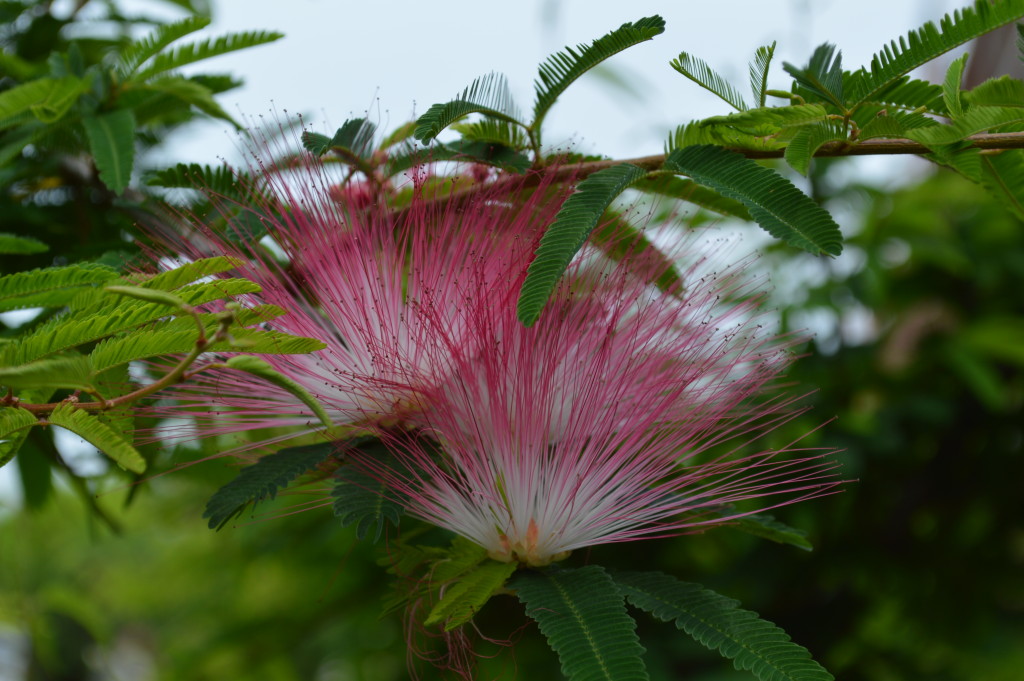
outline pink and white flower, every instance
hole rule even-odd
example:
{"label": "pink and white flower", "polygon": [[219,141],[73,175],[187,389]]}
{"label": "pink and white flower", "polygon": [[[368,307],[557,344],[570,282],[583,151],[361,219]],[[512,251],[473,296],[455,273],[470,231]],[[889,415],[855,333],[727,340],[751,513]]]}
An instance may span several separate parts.
{"label": "pink and white flower", "polygon": [[788,362],[787,341],[764,332],[758,322],[759,298],[726,304],[722,299],[744,292],[744,280],[736,270],[687,282],[687,290],[678,296],[659,292],[635,278],[622,265],[578,295],[573,293],[575,270],[569,273],[551,305],[534,327],[525,329],[515,317],[514,295],[496,298],[471,321],[473,334],[490,341],[465,344],[452,337],[453,353],[443,381],[424,390],[423,428],[417,435],[386,433],[400,466],[357,456],[357,463],[400,495],[409,513],[470,539],[487,549],[492,558],[538,566],[562,559],[575,549],[597,544],[676,534],[704,525],[725,522],[745,512],[722,512],[733,504],[756,499],[758,510],[828,493],[838,484],[829,471],[835,466],[819,452],[739,451],[793,414],[792,400],[761,396]]}
{"label": "pink and white flower", "polygon": [[[288,312],[268,322],[268,328],[324,341],[328,348],[306,355],[265,355],[263,359],[316,397],[337,426],[413,422],[422,407],[418,392],[445,381],[451,345],[471,354],[470,345],[483,342],[471,324],[493,296],[506,296],[525,267],[540,230],[557,209],[543,178],[535,178],[529,197],[517,204],[505,193],[495,197],[481,191],[474,201],[429,200],[418,194],[402,209],[372,202],[346,203],[322,165],[312,161],[282,173],[272,168],[261,175],[267,184],[233,227],[244,234],[245,224],[260,224],[268,233],[257,246],[258,235],[242,245],[195,224],[208,243],[202,250],[184,240],[169,245],[196,258],[214,252],[245,260],[237,274],[263,287],[249,302],[279,306]],[[288,392],[249,375],[225,369],[199,371],[189,383],[166,393],[175,405],[157,409],[160,416],[188,416],[197,422],[190,430],[205,437],[292,426],[311,432],[320,427],[304,404]],[[294,428],[280,437],[295,437]],[[443,326],[443,337],[432,333]]]}

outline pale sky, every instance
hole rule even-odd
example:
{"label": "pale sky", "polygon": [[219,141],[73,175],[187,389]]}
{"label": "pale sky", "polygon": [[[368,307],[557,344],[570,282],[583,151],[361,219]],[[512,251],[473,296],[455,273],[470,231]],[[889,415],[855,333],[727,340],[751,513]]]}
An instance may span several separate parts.
{"label": "pale sky", "polygon": [[[272,111],[306,114],[313,128],[329,135],[348,117],[367,115],[388,130],[424,111],[433,103],[452,99],[476,77],[495,70],[506,74],[522,110],[532,107],[532,85],[538,63],[567,44],[587,43],[624,23],[657,13],[667,19],[666,33],[604,62],[645,96],[634,97],[590,74],[574,84],[552,109],[545,138],[550,145],[572,141],[578,151],[624,157],[659,153],[670,129],[692,119],[728,112],[728,106],[667,66],[683,50],[701,58],[747,93],[747,65],[758,46],[778,41],[770,85],[782,89],[788,82],[782,62],[805,64],[813,48],[824,41],[839,44],[848,70],[864,64],[888,41],[965,4],[970,0],[864,0],[854,3],[831,0],[720,0],[716,2],[637,0],[627,3],[604,0],[519,0],[513,3],[315,0],[214,0],[215,22],[205,33],[216,36],[229,31],[271,29],[287,34],[281,41],[199,64],[196,72],[226,71],[245,78],[246,88],[222,95],[221,102],[231,115],[261,116]],[[173,159],[213,163],[220,157],[237,160],[234,137],[217,121],[173,139]],[[154,0],[133,0],[134,4],[152,7]]]}

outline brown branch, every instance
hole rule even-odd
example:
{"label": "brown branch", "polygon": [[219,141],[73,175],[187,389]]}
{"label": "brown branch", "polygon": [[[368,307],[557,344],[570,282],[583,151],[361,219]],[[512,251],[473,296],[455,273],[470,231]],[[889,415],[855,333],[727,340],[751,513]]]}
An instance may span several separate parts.
{"label": "brown branch", "polygon": [[[839,157],[877,155],[921,155],[931,153],[931,148],[910,139],[896,138],[892,139],[873,139],[861,142],[852,142],[837,141],[824,144],[815,152],[814,157]],[[563,165],[551,171],[552,175],[547,175],[553,182],[576,181],[581,180],[599,171],[624,163],[628,163],[650,171],[662,169],[667,155],[661,154],[628,159],[594,161]],[[459,202],[468,200],[483,191],[500,193],[507,186],[510,190],[538,184],[541,178],[539,173],[528,178],[510,177],[493,183],[473,186],[445,196],[442,200]],[[964,139],[972,148],[991,150],[1024,149],[1024,132],[977,134]],[[751,159],[783,158],[785,149],[751,149],[726,147]]]}
{"label": "brown branch", "polygon": [[[102,412],[123,405],[132,403],[172,385],[185,380],[199,372],[187,373],[187,369],[211,346],[228,338],[230,327],[234,320],[234,315],[230,312],[221,313],[218,329],[211,338],[207,338],[204,325],[195,308],[186,305],[184,312],[193,316],[198,327],[198,337],[193,348],[170,372],[154,382],[127,394],[108,400],[103,400],[101,396],[97,402],[80,402],[75,404],[76,408],[91,412]],[[34,404],[21,402],[13,399],[9,395],[0,401],[5,406],[16,406],[26,410],[40,417],[46,417],[64,402]]]}

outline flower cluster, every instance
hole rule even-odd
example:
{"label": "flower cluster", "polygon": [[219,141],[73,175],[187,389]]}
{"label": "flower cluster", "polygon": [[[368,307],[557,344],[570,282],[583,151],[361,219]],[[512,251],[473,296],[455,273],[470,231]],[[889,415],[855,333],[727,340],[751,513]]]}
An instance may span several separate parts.
{"label": "flower cluster", "polygon": [[[691,259],[674,288],[658,289],[641,252],[614,262],[587,250],[572,263],[539,321],[527,329],[515,317],[516,298],[537,241],[564,198],[541,177],[526,178],[518,189],[504,184],[501,195],[481,187],[467,196],[432,201],[418,194],[400,208],[366,201],[350,206],[314,164],[296,176],[271,182],[286,211],[257,209],[279,255],[257,255],[242,275],[263,285],[262,301],[289,310],[272,324],[281,330],[326,341],[329,348],[306,356],[281,356],[272,360],[276,369],[315,394],[337,423],[376,429],[395,454],[387,460],[353,452],[350,463],[386,484],[409,514],[446,528],[483,546],[493,558],[540,567],[588,545],[675,534],[741,515],[732,505],[756,498],[761,509],[827,493],[835,487],[831,461],[820,452],[755,450],[756,438],[795,414],[791,398],[765,396],[787,362],[789,339],[776,337],[761,328],[760,297],[739,266],[716,273],[690,251],[692,236],[674,249],[680,260]],[[186,407],[204,406],[210,414],[198,427],[204,436],[282,425],[305,426],[311,419],[295,398],[242,375],[211,371],[177,396]],[[251,258],[222,238],[219,248]]]}

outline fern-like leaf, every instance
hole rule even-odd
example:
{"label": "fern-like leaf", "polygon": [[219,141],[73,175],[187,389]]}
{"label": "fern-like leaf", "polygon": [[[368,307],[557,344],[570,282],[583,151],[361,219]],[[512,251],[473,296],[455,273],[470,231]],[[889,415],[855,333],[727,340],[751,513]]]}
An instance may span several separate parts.
{"label": "fern-like leaf", "polygon": [[742,96],[736,88],[723,78],[704,61],[685,52],[681,52],[678,57],[669,63],[672,68],[710,92],[714,94],[739,111],[745,111],[749,108]]}
{"label": "fern-like leaf", "polygon": [[973,106],[1012,107],[1024,107],[1024,82],[1009,75],[987,80],[970,90],[963,93],[963,98],[966,103]]}
{"label": "fern-like leaf", "polygon": [[469,621],[504,584],[517,568],[516,563],[504,563],[491,560],[477,566],[461,577],[454,583],[445,588],[441,597],[428,614],[423,624],[429,626],[443,622],[445,631],[450,631]]}
{"label": "fern-like leaf", "polygon": [[208,500],[203,517],[209,519],[208,528],[220,530],[233,518],[241,514],[249,504],[257,504],[264,500],[275,498],[278,490],[284,488],[299,476],[311,470],[331,457],[339,449],[334,443],[326,442],[311,445],[289,448],[262,457],[256,463],[241,470],[237,477],[222,487]]}
{"label": "fern-like leaf", "polygon": [[701,125],[712,125],[728,127],[755,135],[762,136],[776,133],[787,128],[821,122],[828,119],[828,113],[821,104],[802,104],[796,105],[758,109],[722,116],[709,117],[701,121]]}
{"label": "fern-like leaf", "polygon": [[811,160],[816,151],[826,142],[847,140],[848,136],[847,128],[840,122],[826,121],[801,127],[788,143],[784,156],[787,163],[798,172],[806,176],[809,170]]}
{"label": "fern-like leaf", "polygon": [[963,103],[961,89],[964,71],[970,54],[965,52],[959,59],[955,59],[948,67],[942,87],[943,99],[947,110],[951,117],[959,117],[963,112]]}
{"label": "fern-like leaf", "polygon": [[726,123],[734,116],[739,117],[747,116],[748,111],[724,117],[722,125],[710,125],[703,121],[696,121],[678,126],[670,135],[666,144],[666,153],[689,146],[711,144],[731,148],[757,150],[775,150],[784,148],[785,143],[770,135],[756,134],[739,130]]}
{"label": "fern-like leaf", "polygon": [[[335,475],[335,484],[331,494],[334,499],[332,507],[335,515],[343,526],[355,525],[357,538],[363,540],[373,529],[373,542],[379,541],[387,522],[397,528],[405,506],[395,492],[388,489],[385,483],[352,466],[343,466]],[[392,465],[397,465],[380,441],[368,439],[352,445],[364,451],[373,446],[378,457],[388,459]]]}
{"label": "fern-like leaf", "polygon": [[60,426],[76,434],[100,450],[122,468],[141,475],[146,469],[146,461],[136,449],[109,426],[95,416],[75,407],[70,403],[62,403],[46,419],[48,424]]}
{"label": "fern-like leaf", "polygon": [[0,407],[0,467],[2,467],[13,458],[23,437],[20,431],[39,424],[38,419],[30,412],[24,409],[16,407]]}
{"label": "fern-like leaf", "polygon": [[772,235],[811,253],[837,255],[842,251],[842,240],[839,227],[827,212],[782,176],[737,153],[714,146],[694,146],[674,151],[666,158],[665,169],[687,175],[696,181],[745,204],[754,220]]}
{"label": "fern-like leaf", "polygon": [[329,151],[334,153],[344,162],[352,166],[366,175],[370,175],[375,171],[370,161],[370,157],[374,150],[374,136],[376,132],[376,125],[364,118],[358,118],[345,121],[332,138],[328,138],[324,135],[308,132],[302,133],[302,144],[308,151],[320,157]]}
{"label": "fern-like leaf", "polygon": [[462,135],[463,140],[501,145],[513,149],[522,149],[528,145],[523,129],[516,125],[503,121],[491,119],[485,119],[466,123],[456,123],[452,125],[453,129]]}
{"label": "fern-like leaf", "polygon": [[166,291],[173,291],[206,277],[234,269],[244,264],[241,259],[229,256],[216,256],[193,261],[137,282],[136,286]]}
{"label": "fern-like leaf", "polygon": [[[183,330],[151,329],[143,328],[115,338],[107,339],[98,343],[90,354],[94,370],[99,371],[118,366],[134,361],[167,355],[184,354],[189,352],[195,347],[197,331],[191,319],[181,319],[191,323],[191,328]],[[205,349],[209,352],[241,352],[267,354],[304,354],[322,349],[326,345],[317,339],[293,336],[278,332],[241,329],[231,331],[232,340],[213,344]],[[217,328],[215,323],[207,326],[208,337]]]}
{"label": "fern-like leaf", "polygon": [[248,175],[240,172],[225,164],[214,168],[207,165],[178,163],[176,166],[157,171],[152,171],[147,175],[145,183],[149,186],[156,186],[168,188],[180,188],[202,190],[229,197],[238,195],[240,186],[246,183]]}
{"label": "fern-like leaf", "polygon": [[83,121],[89,142],[92,155],[102,181],[116,194],[120,194],[126,189],[131,178],[135,151],[135,118],[131,109],[118,109],[102,115],[87,117]]}
{"label": "fern-like leaf", "polygon": [[86,264],[78,264],[62,267],[40,269],[16,273],[0,277],[0,311],[38,307],[60,307],[65,305],[75,296],[85,288],[96,288],[118,279],[117,273],[112,269],[105,266]]}
{"label": "fern-like leaf", "polygon": [[817,47],[812,55],[806,68],[801,68],[785,61],[783,69],[791,75],[799,86],[821,100],[829,103],[842,111],[846,110],[844,95],[844,83],[841,52],[836,51],[836,46],[826,43]]}
{"label": "fern-like leaf", "polygon": [[805,531],[787,525],[768,514],[752,514],[731,520],[727,526],[777,543],[791,545],[806,551],[812,551],[813,547],[808,539]]}
{"label": "fern-like leaf", "polygon": [[510,147],[497,143],[463,139],[447,143],[443,147],[452,152],[452,160],[472,161],[501,168],[512,172],[523,173],[531,167],[531,161],[527,156]]}
{"label": "fern-like leaf", "polygon": [[606,571],[596,564],[581,568],[544,571],[522,571],[511,579],[508,586],[516,591],[529,616],[536,621],[540,630],[559,657],[563,674],[571,681],[628,681],[649,679],[641,656],[644,652],[635,633],[636,622],[627,613],[623,597]]}
{"label": "fern-like leaf", "polygon": [[891,112],[897,109],[930,114],[934,116],[948,116],[948,111],[943,98],[943,87],[926,81],[904,77],[880,94],[876,102],[866,102],[857,106],[854,116],[866,107],[873,104],[882,105]]}
{"label": "fern-like leaf", "polygon": [[309,407],[324,427],[330,428],[333,424],[329,416],[318,400],[299,383],[277,371],[267,362],[257,357],[246,355],[231,357],[226,363],[229,368],[251,374],[287,391]]}
{"label": "fern-like leaf", "polygon": [[936,153],[932,158],[952,167],[973,181],[981,184],[1008,209],[1020,219],[1024,220],[1024,150],[1005,150],[996,155],[982,154],[978,149],[968,149],[956,152],[947,157]]}
{"label": "fern-like leaf", "polygon": [[685,201],[722,215],[739,218],[745,220],[753,220],[744,204],[738,201],[724,196],[691,180],[681,178],[671,175],[665,174],[646,178],[640,180],[633,185],[636,190]]}
{"label": "fern-like leaf", "polygon": [[613,576],[616,583],[631,604],[650,613],[659,620],[674,623],[701,644],[732,660],[737,670],[750,670],[759,681],[832,681],[834,677],[812,659],[807,650],[792,642],[784,631],[750,611],[740,609],[737,601],[722,596],[697,584],[686,583],[661,573],[618,573]]}
{"label": "fern-like leaf", "polygon": [[157,54],[171,43],[181,38],[204,28],[210,24],[211,19],[207,17],[192,16],[177,22],[162,25],[151,34],[142,39],[130,42],[120,50],[119,57],[118,71],[122,79],[127,79],[146,61]]}
{"label": "fern-like leaf", "polygon": [[23,237],[5,233],[0,233],[0,254],[4,254],[25,255],[43,253],[49,250],[49,246],[38,240],[28,237]]}
{"label": "fern-like leaf", "polygon": [[525,127],[519,120],[520,115],[516,107],[506,79],[503,74],[493,72],[478,78],[457,97],[446,103],[432,105],[417,121],[414,137],[425,145],[451,124],[470,114],[479,113],[488,117]]}
{"label": "fern-like leaf", "polygon": [[156,76],[195,62],[279,40],[284,34],[271,31],[248,31],[229,34],[220,37],[182,45],[169,51],[155,54],[147,66],[135,74],[134,79],[140,81],[148,80]]}
{"label": "fern-like leaf", "polygon": [[928,22],[918,29],[910,31],[907,36],[884,47],[872,57],[869,68],[862,68],[853,74],[847,94],[852,107],[868,101],[878,101],[887,89],[894,86],[905,75],[949,50],[1024,16],[1024,0],[1001,0],[995,3],[988,0],[976,0],[973,8],[964,8],[944,17],[937,28],[933,22]]}
{"label": "fern-like leaf", "polygon": [[141,87],[176,98],[188,105],[193,106],[210,116],[231,123],[235,128],[240,130],[241,126],[220,105],[215,99],[213,91],[197,79],[174,76],[167,76],[151,80]]}
{"label": "fern-like leaf", "polygon": [[548,57],[539,67],[538,77],[535,81],[536,96],[533,121],[530,126],[536,136],[540,130],[543,120],[554,103],[570,84],[599,63],[632,46],[649,40],[665,31],[665,23],[662,17],[656,15],[625,24],[596,40],[589,46],[579,45],[574,49],[569,47]]}
{"label": "fern-like leaf", "polygon": [[25,123],[21,115],[30,113],[34,118],[43,123],[52,124],[60,120],[78,100],[81,95],[89,89],[89,82],[71,75],[59,78],[40,78],[12,88],[0,93],[0,130]]}
{"label": "fern-like leaf", "polygon": [[971,106],[963,115],[955,119],[951,125],[925,127],[908,132],[908,137],[924,144],[931,148],[943,145],[953,144],[971,135],[1007,126],[1019,129],[1024,125],[1024,107]]}
{"label": "fern-like leaf", "polygon": [[767,80],[770,66],[777,43],[773,41],[772,45],[759,47],[756,51],[754,61],[749,65],[749,69],[751,89],[756,107],[761,108],[765,106],[766,100]]}
{"label": "fern-like leaf", "polygon": [[[0,361],[5,361],[11,365],[20,364],[67,351],[77,346],[96,341],[149,323],[168,315],[168,309],[164,304],[128,301],[109,294],[101,294],[96,304],[80,307],[72,314],[54,319],[21,337],[15,347],[4,347],[0,355]],[[175,292],[188,304],[194,306],[231,296],[257,292],[261,289],[251,282],[235,279],[222,279],[180,288]],[[82,298],[81,293],[74,301]]]}
{"label": "fern-like leaf", "polygon": [[632,164],[624,163],[597,172],[581,182],[576,192],[567,199],[553,222],[544,233],[523,284],[518,303],[518,317],[528,327],[536,321],[560,278],[614,199],[629,187],[646,175],[646,171]]}
{"label": "fern-like leaf", "polygon": [[[887,138],[896,138],[907,137],[909,130],[940,125],[935,120],[921,113],[910,113],[898,111],[879,111],[864,123],[860,129],[858,137],[859,141],[882,137]],[[860,111],[867,113],[867,108]]]}
{"label": "fern-like leaf", "polygon": [[0,385],[16,390],[46,388],[58,389],[59,388],[90,391],[95,389],[92,379],[93,369],[88,357],[81,355],[72,354],[54,357],[18,365],[0,367]]}

